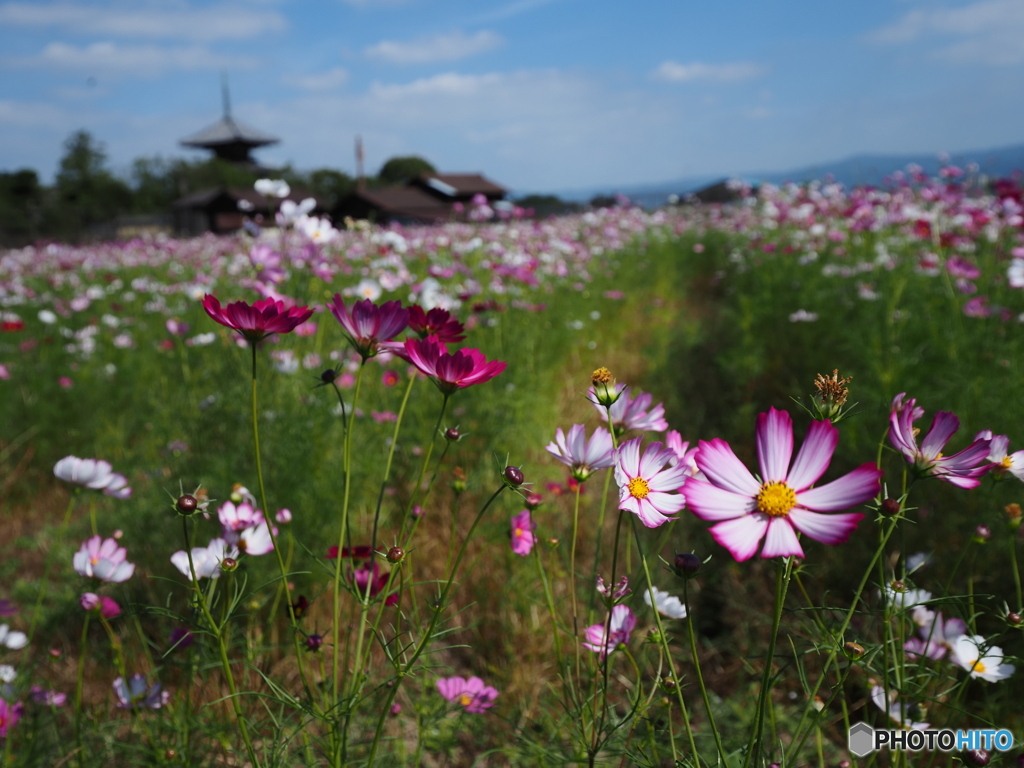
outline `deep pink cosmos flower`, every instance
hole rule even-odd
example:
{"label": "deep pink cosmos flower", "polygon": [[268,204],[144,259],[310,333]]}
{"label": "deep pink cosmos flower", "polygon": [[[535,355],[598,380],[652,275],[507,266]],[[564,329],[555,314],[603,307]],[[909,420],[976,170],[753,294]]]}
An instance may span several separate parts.
{"label": "deep pink cosmos flower", "polygon": [[102,617],[109,620],[118,616],[121,612],[120,607],[116,601],[106,596],[101,596],[91,592],[86,592],[81,595],[79,602],[82,608],[87,611],[99,611]]}
{"label": "deep pink cosmos flower", "polygon": [[591,625],[585,629],[583,646],[589,650],[598,653],[601,659],[621,644],[627,644],[632,631],[636,624],[636,617],[628,606],[618,605],[611,610],[610,632],[606,633],[606,627],[604,623]]}
{"label": "deep pink cosmos flower", "polygon": [[486,709],[494,706],[498,693],[496,689],[490,686],[486,686],[480,678],[473,676],[467,680],[460,677],[442,678],[437,681],[437,689],[445,699],[451,702],[455,702],[464,707],[467,713],[484,713]]}
{"label": "deep pink cosmos flower", "polygon": [[[367,588],[369,587],[368,597],[374,598],[386,587],[389,579],[389,574],[381,571],[379,564],[375,560],[372,548],[368,545],[359,545],[350,548],[346,547],[342,549],[342,559],[352,559],[352,566],[347,567],[347,577],[353,585],[361,598],[367,595]],[[393,592],[385,598],[385,605],[390,606],[398,603],[398,592]],[[336,559],[338,555],[338,549],[336,545],[331,545],[325,558],[330,559]]]}
{"label": "deep pink cosmos flower", "polygon": [[927,476],[934,476],[960,488],[971,489],[980,485],[980,478],[993,466],[989,459],[991,439],[978,437],[966,449],[947,457],[943,453],[945,446],[959,427],[959,421],[954,413],[941,411],[936,413],[931,426],[918,448],[917,434],[912,423],[924,415],[924,410],[917,406],[915,398],[906,398],[906,393],[901,393],[894,398],[891,406],[889,435],[890,441],[918,471]]}
{"label": "deep pink cosmos flower", "polygon": [[515,555],[525,556],[530,553],[535,543],[534,526],[529,510],[524,510],[511,519],[511,549]]}
{"label": "deep pink cosmos flower", "polygon": [[15,703],[11,703],[0,696],[0,738],[5,738],[10,734],[10,730],[17,724],[24,712],[24,706],[19,702]]}
{"label": "deep pink cosmos flower", "polygon": [[209,316],[217,322],[240,333],[251,345],[271,334],[291,332],[299,325],[307,321],[313,315],[313,310],[307,307],[286,307],[285,301],[268,298],[256,301],[251,305],[243,301],[233,302],[222,308],[219,300],[207,293],[202,302],[203,307]]}
{"label": "deep pink cosmos flower", "polygon": [[462,349],[450,354],[445,344],[433,336],[423,340],[407,339],[404,345],[404,356],[418,369],[432,380],[444,394],[449,395],[462,388],[491,380],[505,370],[507,363],[499,361],[487,361],[484,355],[477,349]]}
{"label": "deep pink cosmos flower", "polygon": [[377,354],[382,349],[382,343],[391,340],[406,328],[409,318],[409,310],[402,307],[400,301],[390,301],[378,306],[368,299],[357,301],[350,312],[340,294],[336,294],[328,308],[342,326],[343,331],[351,344],[364,360]]}
{"label": "deep pink cosmos flower", "polygon": [[437,337],[443,343],[456,343],[465,339],[464,326],[445,309],[438,307],[425,311],[420,305],[411,305],[409,309],[408,327],[422,339],[432,335]]}
{"label": "deep pink cosmos flower", "polygon": [[606,428],[598,427],[587,441],[584,426],[578,424],[571,427],[567,437],[560,428],[556,429],[555,441],[546,445],[546,450],[558,460],[570,467],[573,478],[582,482],[597,470],[610,467],[615,464],[615,454],[611,435]]}
{"label": "deep pink cosmos flower", "polygon": [[650,443],[641,458],[640,447],[642,438],[637,437],[619,447],[615,472],[616,483],[620,486],[619,509],[625,509],[637,515],[645,526],[650,528],[657,527],[668,521],[685,506],[686,500],[683,495],[674,492],[684,485],[688,476],[685,465],[668,466],[676,455],[659,442]]}
{"label": "deep pink cosmos flower", "polygon": [[839,432],[828,420],[813,422],[804,443],[791,465],[793,442],[792,420],[789,413],[772,408],[757,418],[756,440],[761,479],[755,478],[739,460],[729,445],[723,440],[700,441],[696,462],[708,480],[689,479],[685,487],[687,504],[697,517],[718,523],[710,528],[711,535],[738,561],[750,559],[764,540],[761,557],[804,556],[796,532],[832,546],[846,541],[864,515],[859,513],[825,515],[820,512],[836,512],[868,501],[879,493],[881,472],[874,464],[866,463],[840,478],[817,488],[811,487],[826,471],[838,443]]}
{"label": "deep pink cosmos flower", "polygon": [[73,558],[73,568],[81,575],[104,581],[117,583],[125,581],[134,573],[134,564],[126,562],[126,549],[120,546],[114,538],[102,539],[97,535],[85,541]]}

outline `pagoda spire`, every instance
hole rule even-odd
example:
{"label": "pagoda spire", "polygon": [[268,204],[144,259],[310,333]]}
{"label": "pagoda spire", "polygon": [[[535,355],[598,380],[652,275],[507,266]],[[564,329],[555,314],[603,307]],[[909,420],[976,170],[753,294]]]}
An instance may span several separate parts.
{"label": "pagoda spire", "polygon": [[224,117],[230,120],[231,114],[230,92],[228,84],[228,80],[226,72],[222,72],[222,97]]}

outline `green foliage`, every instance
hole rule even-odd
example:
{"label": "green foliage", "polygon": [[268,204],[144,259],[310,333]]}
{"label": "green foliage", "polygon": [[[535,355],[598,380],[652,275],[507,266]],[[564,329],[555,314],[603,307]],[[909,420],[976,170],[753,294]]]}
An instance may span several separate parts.
{"label": "green foliage", "polygon": [[404,184],[424,173],[432,173],[437,172],[433,165],[423,158],[415,156],[403,156],[391,158],[384,163],[378,173],[378,179],[381,184],[390,185],[399,185]]}

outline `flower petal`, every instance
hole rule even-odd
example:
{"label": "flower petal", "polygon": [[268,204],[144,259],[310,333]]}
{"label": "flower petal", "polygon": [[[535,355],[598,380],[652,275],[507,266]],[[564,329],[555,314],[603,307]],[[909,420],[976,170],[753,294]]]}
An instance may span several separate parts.
{"label": "flower petal", "polygon": [[880,479],[882,472],[873,463],[865,463],[851,472],[823,486],[797,492],[796,496],[798,505],[807,509],[824,512],[831,512],[845,510],[865,502],[877,496],[880,491]]}
{"label": "flower petal", "polygon": [[712,521],[719,521],[733,519],[746,515],[755,509],[755,503],[752,496],[740,494],[715,486],[708,482],[695,478],[687,481],[685,485],[685,498],[687,507],[700,519]]}
{"label": "flower petal", "polygon": [[829,545],[835,545],[847,541],[859,522],[865,517],[863,513],[822,514],[797,508],[793,508],[788,515],[789,520],[796,529],[810,538]]}
{"label": "flower petal", "polygon": [[729,444],[719,438],[715,438],[710,441],[699,440],[699,449],[695,459],[699,468],[714,485],[739,494],[753,498],[759,491],[760,485],[743,463],[738,459]]}
{"label": "flower petal", "polygon": [[808,488],[820,479],[829,465],[839,440],[839,430],[826,420],[813,422],[789,472],[787,482],[793,489],[800,490]]}
{"label": "flower petal", "polygon": [[768,526],[768,516],[758,513],[744,516],[718,524],[708,529],[716,542],[727,549],[737,562],[745,561],[755,554]]}
{"label": "flower petal", "polygon": [[784,517],[775,517],[769,521],[765,539],[765,543],[761,553],[762,558],[780,557],[790,556],[805,557],[792,524]]}
{"label": "flower petal", "polygon": [[793,448],[793,433],[792,420],[788,412],[770,408],[768,412],[757,416],[756,437],[757,454],[763,482],[786,481]]}

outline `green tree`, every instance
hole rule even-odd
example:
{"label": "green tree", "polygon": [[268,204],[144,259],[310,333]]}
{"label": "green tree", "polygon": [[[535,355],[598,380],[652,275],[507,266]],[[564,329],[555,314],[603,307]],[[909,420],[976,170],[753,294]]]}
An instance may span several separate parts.
{"label": "green tree", "polygon": [[87,131],[81,130],[72,134],[64,143],[65,153],[61,160],[55,183],[54,194],[47,212],[48,226],[56,233],[76,240],[96,233],[96,227],[131,209],[132,199],[131,191],[127,183],[115,177],[106,167],[107,156],[103,148]]}
{"label": "green tree", "polygon": [[436,173],[434,166],[426,160],[418,156],[403,156],[392,158],[385,162],[378,174],[379,181],[384,184],[404,184],[424,173]]}
{"label": "green tree", "polygon": [[39,227],[44,197],[44,190],[39,181],[37,173],[30,169],[21,169],[12,173],[0,173],[0,243],[9,246],[25,245],[40,235]]}

